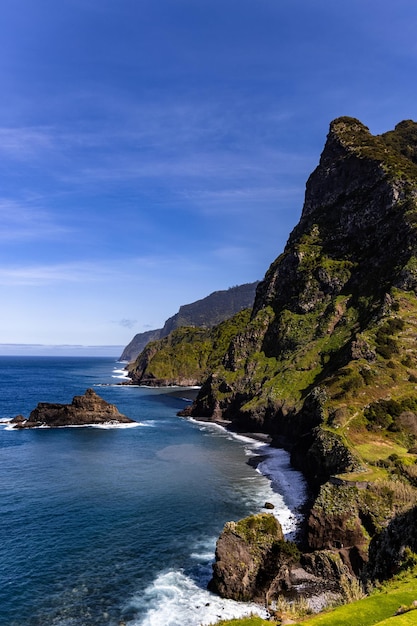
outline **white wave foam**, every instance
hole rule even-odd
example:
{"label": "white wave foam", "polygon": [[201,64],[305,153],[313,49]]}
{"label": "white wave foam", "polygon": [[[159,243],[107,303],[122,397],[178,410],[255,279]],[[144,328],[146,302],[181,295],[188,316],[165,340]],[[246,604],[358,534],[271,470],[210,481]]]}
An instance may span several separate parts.
{"label": "white wave foam", "polygon": [[[203,542],[197,543],[189,556],[206,572],[200,584],[181,570],[172,570],[161,572],[143,594],[134,597],[127,608],[137,611],[138,618],[128,623],[128,626],[205,626],[221,619],[226,620],[245,616],[253,612],[266,619],[267,614],[263,607],[258,605],[225,600],[209,592],[205,587],[210,577],[216,538],[206,538]],[[259,456],[259,462],[252,476],[242,477],[240,485],[236,484],[238,497],[247,502],[249,510],[256,512],[268,501],[274,505],[273,513],[280,522],[287,538],[292,538],[298,527],[301,517],[299,510],[307,496],[306,484],[301,474],[291,467],[289,454],[281,449],[273,448],[264,442],[228,431],[223,426],[212,423],[204,423],[193,420],[202,431],[238,440],[242,444],[247,455],[255,458]]]}
{"label": "white wave foam", "polygon": [[241,603],[230,600],[224,600],[201,587],[182,571],[171,570],[160,574],[146,590],[143,595],[133,598],[128,607],[137,611],[144,616],[129,622],[127,626],[196,626],[196,624],[203,626],[210,624],[220,619],[232,619],[255,613],[265,618],[267,614],[261,605]]}
{"label": "white wave foam", "polygon": [[[38,430],[42,429],[46,430],[71,428],[75,429],[82,428],[109,429],[114,429],[135,428],[139,426],[144,426],[147,425],[141,422],[128,423],[124,423],[108,422],[101,424],[87,424],[77,425],[55,426],[53,427],[45,425],[31,427],[31,430]],[[14,428],[14,424],[5,424],[5,430],[16,431],[14,432],[21,430]]]}
{"label": "white wave foam", "polygon": [[104,429],[112,429],[117,428],[121,429],[130,428],[134,428],[140,426],[145,426],[145,424],[141,422],[137,422],[133,423],[109,423],[92,425],[93,428]]}
{"label": "white wave foam", "polygon": [[131,379],[128,375],[128,371],[125,369],[118,369],[116,367],[113,371],[112,378],[122,379],[125,380],[130,381]]}
{"label": "white wave foam", "polygon": [[221,434],[229,439],[233,439],[243,444],[246,456],[254,458],[259,457],[259,463],[255,470],[267,479],[264,485],[257,483],[252,486],[255,490],[246,490],[239,495],[247,502],[254,511],[268,502],[275,506],[271,511],[278,520],[287,539],[293,539],[302,520],[301,509],[307,498],[307,484],[302,474],[291,466],[289,453],[279,448],[275,448],[264,442],[246,435],[242,435],[228,430],[223,426],[214,422],[201,422],[191,419],[200,429],[208,432]]}
{"label": "white wave foam", "polygon": [[267,446],[265,452],[265,458],[259,463],[257,470],[270,479],[273,489],[279,492],[283,497],[288,507],[296,511],[304,504],[307,498],[307,484],[302,474],[291,466],[289,454],[283,450]]}
{"label": "white wave foam", "polygon": [[256,484],[256,491],[246,491],[240,495],[245,500],[254,508],[253,504],[256,502],[258,509],[266,502],[272,503],[275,507],[271,511],[279,521],[287,539],[293,539],[302,520],[301,508],[307,499],[307,487],[306,482],[302,474],[291,466],[289,453],[282,449],[273,447],[266,443],[252,438],[248,435],[243,435],[226,430],[224,426],[211,422],[201,422],[191,419],[193,423],[197,424],[202,431],[221,433],[229,439],[236,440],[243,444],[246,455],[255,459],[259,456],[259,463],[256,468],[257,472],[265,477],[269,481],[262,485]]}
{"label": "white wave foam", "polygon": [[[117,422],[107,422],[100,424],[95,424],[71,425],[59,427],[57,428],[85,428],[106,429],[116,429],[135,428],[144,425],[140,422],[119,423]],[[42,426],[39,428],[51,428],[46,426]]]}
{"label": "white wave foam", "polygon": [[207,570],[207,582],[211,576],[212,568],[212,564],[214,560],[215,554],[215,550],[216,542],[218,538],[216,535],[211,537],[205,537],[196,542],[194,546],[194,549],[190,556],[191,558],[199,563]]}

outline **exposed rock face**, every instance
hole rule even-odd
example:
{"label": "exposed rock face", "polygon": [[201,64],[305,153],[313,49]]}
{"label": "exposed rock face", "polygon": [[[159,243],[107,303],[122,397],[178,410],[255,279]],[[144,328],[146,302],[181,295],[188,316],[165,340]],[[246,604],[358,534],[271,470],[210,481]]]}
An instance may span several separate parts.
{"label": "exposed rock face", "polygon": [[284,544],[282,530],[279,523],[273,515],[265,513],[246,518],[237,522],[228,522],[216,544],[216,561],[213,567],[213,578],[210,584],[210,588],[221,596],[243,601],[252,599],[263,600],[273,580],[277,574],[277,566],[280,550]]}
{"label": "exposed rock face", "polygon": [[[348,568],[350,572],[359,575],[363,569],[368,559],[368,548],[370,533],[375,533],[377,522],[372,517],[365,487],[359,488],[350,483],[342,485],[327,483],[322,486],[316,499],[306,519],[306,541],[310,550],[317,551],[332,551],[340,556],[341,560]],[[373,513],[375,519],[377,513],[376,509]]]}
{"label": "exposed rock face", "polygon": [[31,412],[28,420],[24,420],[23,416],[18,416],[12,420],[16,428],[52,427],[75,426],[95,425],[99,424],[134,423],[134,420],[122,415],[114,405],[108,403],[95,393],[94,389],[87,389],[84,395],[74,397],[71,404],[46,403],[42,402]]}
{"label": "exposed rock face", "polygon": [[240,601],[253,600],[266,603],[288,593],[294,593],[302,589],[303,596],[310,596],[327,591],[335,592],[339,589],[342,577],[352,579],[352,573],[339,554],[325,550],[304,555],[300,554],[294,544],[285,541],[279,523],[273,515],[264,513],[226,524],[216,544],[216,560],[213,566],[213,577],[209,585],[210,589],[222,596]]}
{"label": "exposed rock face", "polygon": [[341,473],[360,469],[361,465],[359,461],[346,446],[337,434],[316,427],[312,429],[311,433],[301,438],[294,444],[291,455],[292,464],[296,467],[302,467],[306,475],[308,475],[310,484],[320,484],[326,481],[329,476]]}
{"label": "exposed rock face", "polygon": [[373,579],[384,580],[391,577],[394,574],[403,566],[415,565],[417,560],[417,507],[413,507],[412,509],[398,516],[390,522],[386,528],[371,543],[369,553],[370,558],[367,570],[368,575]]}
{"label": "exposed rock face", "polygon": [[121,361],[126,361],[130,362],[135,360],[142,351],[150,342],[158,340],[162,337],[162,329],[156,329],[136,334],[126,347],[124,349],[120,358]]}
{"label": "exposed rock face", "polygon": [[[292,463],[303,471],[315,495],[306,522],[304,565],[312,575],[319,575],[321,559],[307,556],[330,552],[351,573],[364,573],[371,539],[371,564],[366,570],[370,576],[380,576],[384,555],[399,562],[404,551],[399,533],[391,543],[394,528],[413,523],[407,510],[417,502],[415,465],[409,456],[416,449],[417,313],[417,123],[410,121],[400,122],[393,131],[374,137],[360,121],[344,117],[332,122],[319,165],[308,180],[301,220],[290,236],[284,251],[271,265],[258,287],[250,322],[233,338],[220,365],[207,377],[190,411],[192,416],[228,420],[234,430],[265,432],[292,450]],[[218,592],[232,596],[259,597],[274,586],[268,551],[261,556],[260,572],[248,565],[251,574],[241,589],[232,574],[226,578],[224,549],[215,568]],[[228,544],[238,555],[246,554],[239,537],[229,531]],[[395,486],[398,476],[407,483],[407,498]],[[252,582],[263,577],[269,581],[263,586]],[[409,533],[409,546],[414,550],[415,542]],[[379,467],[379,480],[372,468]],[[391,454],[399,446],[404,452]],[[398,523],[389,521],[399,514]]]}
{"label": "exposed rock face", "polygon": [[[404,122],[391,132],[375,138],[363,124],[351,118],[340,118],[332,122],[320,163],[307,182],[304,207],[300,221],[289,237],[285,250],[272,264],[258,287],[251,320],[245,331],[233,339],[222,367],[212,379],[211,389],[205,388],[192,408],[194,416],[209,414],[210,408],[222,411],[225,417],[234,421],[236,427],[262,427],[273,434],[290,436],[295,439],[323,423],[330,398],[325,384],[329,377],[354,362],[356,370],[377,360],[374,336],[364,337],[363,333],[385,315],[392,315],[392,305],[398,306],[394,289],[413,289],[417,284],[416,256],[417,248],[416,220],[417,170],[413,140],[417,144],[416,123]],[[327,394],[323,410],[312,413],[304,408],[316,386]],[[284,414],[291,414],[291,426]],[[311,416],[306,428],[307,414]]]}

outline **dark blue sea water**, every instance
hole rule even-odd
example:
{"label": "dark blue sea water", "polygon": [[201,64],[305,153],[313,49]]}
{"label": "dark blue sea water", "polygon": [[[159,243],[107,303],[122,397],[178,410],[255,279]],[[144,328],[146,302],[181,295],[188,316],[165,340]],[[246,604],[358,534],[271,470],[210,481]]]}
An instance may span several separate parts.
{"label": "dark blue sea water", "polygon": [[[286,454],[250,440],[234,436],[217,427],[180,419],[176,414],[187,402],[165,391],[119,385],[122,365],[106,358],[0,357],[0,419],[22,414],[26,417],[39,401],[67,403],[90,387],[139,424],[132,428],[70,428],[15,431],[3,424],[0,428],[0,513],[1,525],[0,558],[0,623],[9,626],[129,626],[197,626],[248,612],[248,607],[222,600],[206,591],[217,537],[225,522],[261,510],[266,499],[275,503],[275,511],[288,532],[293,529],[296,518],[293,513],[304,497],[304,483],[298,474],[290,469]],[[257,472],[247,461],[251,455],[267,455]]]}

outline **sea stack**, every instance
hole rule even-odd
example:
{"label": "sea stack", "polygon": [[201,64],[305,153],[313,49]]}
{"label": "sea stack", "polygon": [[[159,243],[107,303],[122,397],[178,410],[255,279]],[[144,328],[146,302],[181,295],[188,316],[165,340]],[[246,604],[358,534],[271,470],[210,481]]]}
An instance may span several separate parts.
{"label": "sea stack", "polygon": [[89,388],[84,395],[74,397],[71,404],[64,404],[40,402],[32,412],[27,420],[20,415],[13,419],[14,428],[21,429],[26,428],[78,426],[113,424],[122,424],[135,423],[133,420],[120,413],[115,405],[108,403],[97,394],[93,389]]}

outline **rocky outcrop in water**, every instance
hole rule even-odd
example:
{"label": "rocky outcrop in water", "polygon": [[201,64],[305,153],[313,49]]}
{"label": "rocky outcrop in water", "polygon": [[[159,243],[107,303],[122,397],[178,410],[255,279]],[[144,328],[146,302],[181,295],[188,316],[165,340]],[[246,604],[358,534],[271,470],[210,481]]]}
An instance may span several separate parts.
{"label": "rocky outcrop in water", "polygon": [[133,420],[121,414],[116,407],[116,406],[107,402],[103,399],[92,389],[87,389],[84,395],[74,397],[71,404],[64,404],[40,402],[32,412],[27,420],[22,416],[18,416],[11,421],[16,429],[47,427],[82,426],[108,424],[124,424],[135,423]]}
{"label": "rocky outcrop in water", "polygon": [[252,599],[263,600],[271,584],[277,573],[276,565],[282,548],[285,544],[280,524],[272,514],[265,513],[246,518],[237,522],[228,522],[216,544],[216,559],[213,569],[213,577],[209,588],[224,597],[245,601]]}

